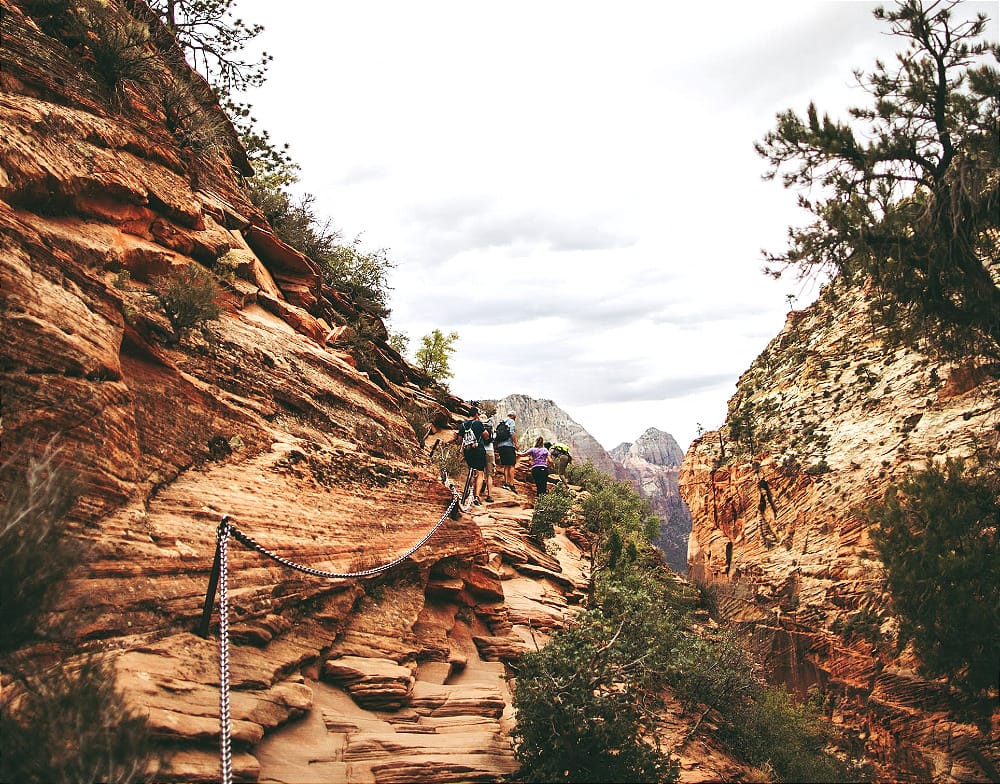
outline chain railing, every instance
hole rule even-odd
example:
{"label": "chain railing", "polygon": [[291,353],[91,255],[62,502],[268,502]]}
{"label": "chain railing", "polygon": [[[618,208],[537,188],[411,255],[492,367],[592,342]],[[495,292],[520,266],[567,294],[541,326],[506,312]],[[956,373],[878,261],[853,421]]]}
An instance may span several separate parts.
{"label": "chain railing", "polygon": [[453,487],[451,502],[437,523],[415,544],[399,556],[384,564],[364,570],[352,572],[335,572],[319,570],[295,563],[270,551],[233,525],[229,515],[223,516],[217,530],[217,546],[198,634],[208,638],[212,607],[217,592],[219,603],[220,762],[222,784],[232,784],[232,754],[231,731],[229,622],[228,569],[228,545],[230,537],[284,566],[313,576],[330,579],[355,579],[369,577],[389,570],[402,563],[424,546],[443,524],[457,506],[459,498]]}

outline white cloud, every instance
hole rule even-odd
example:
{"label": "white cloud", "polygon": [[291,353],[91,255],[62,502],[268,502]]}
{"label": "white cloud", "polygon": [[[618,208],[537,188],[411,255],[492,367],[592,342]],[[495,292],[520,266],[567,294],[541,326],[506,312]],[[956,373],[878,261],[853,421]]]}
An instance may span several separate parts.
{"label": "white cloud", "polygon": [[[763,277],[761,249],[781,250],[789,225],[803,222],[793,194],[760,179],[766,167],[752,149],[784,108],[803,110],[810,97],[836,117],[865,97],[851,87],[853,70],[898,49],[871,17],[872,3],[771,0],[681,5],[640,0],[473,3],[456,0],[415,3],[396,0],[325,4],[239,0],[240,15],[266,27],[260,43],[275,56],[266,87],[249,97],[260,121],[302,167],[300,187],[348,238],[361,233],[365,246],[387,249],[394,262],[391,326],[411,334],[413,344],[433,328],[459,332],[452,389],[470,399],[520,393],[555,400],[608,447],[634,439],[652,425],[672,433],[683,447],[694,437],[698,423],[709,429],[721,424],[737,378],[782,326],[791,293],[801,308],[816,293],[793,282]],[[962,7],[997,14],[993,3],[965,3]]]}

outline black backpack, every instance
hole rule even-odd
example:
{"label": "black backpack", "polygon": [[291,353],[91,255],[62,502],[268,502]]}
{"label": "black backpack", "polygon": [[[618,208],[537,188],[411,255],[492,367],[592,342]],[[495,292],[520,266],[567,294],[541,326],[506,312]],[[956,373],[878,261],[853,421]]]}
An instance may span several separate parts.
{"label": "black backpack", "polygon": [[505,419],[497,425],[495,432],[495,439],[498,444],[510,439],[511,431]]}

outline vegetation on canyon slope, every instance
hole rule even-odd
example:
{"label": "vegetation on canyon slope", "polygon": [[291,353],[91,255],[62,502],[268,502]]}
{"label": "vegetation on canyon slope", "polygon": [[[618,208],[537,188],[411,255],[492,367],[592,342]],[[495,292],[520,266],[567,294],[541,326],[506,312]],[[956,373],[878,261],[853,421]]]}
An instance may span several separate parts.
{"label": "vegetation on canyon slope", "polygon": [[524,781],[669,781],[677,779],[678,766],[669,749],[661,747],[658,730],[670,690],[696,723],[711,711],[733,753],[760,769],[762,776],[783,781],[842,781],[857,773],[826,750],[831,732],[810,706],[796,704],[784,690],[765,687],[751,659],[731,634],[694,632],[691,615],[698,598],[690,585],[679,581],[649,544],[655,531],[647,503],[626,483],[618,482],[588,464],[571,468],[568,478],[585,491],[567,505],[568,491],[553,494],[555,502],[540,500],[531,526],[536,535],[550,535],[553,525],[571,521],[586,531],[592,543],[592,591],[586,610],[538,651],[526,654],[517,664],[513,698],[518,720],[513,733]]}
{"label": "vegetation on canyon slope", "polygon": [[67,532],[65,514],[75,498],[68,473],[60,464],[60,451],[52,442],[35,458],[29,458],[23,470],[14,469],[15,458],[9,458],[0,469],[5,479],[0,517],[0,619],[5,633],[0,638],[0,660],[6,677],[0,697],[0,781],[49,783],[98,781],[121,784],[145,780],[148,768],[157,764],[146,719],[134,713],[115,684],[113,667],[97,653],[86,653],[68,661],[55,661],[25,645],[38,642],[37,624],[42,614],[52,608],[55,587],[84,557],[83,544]]}
{"label": "vegetation on canyon slope", "polygon": [[893,609],[900,620],[899,645],[913,641],[925,674],[931,677],[945,676],[956,689],[975,695],[997,688],[997,630],[1000,626],[1000,566],[997,561],[1000,524],[1000,470],[993,459],[981,464],[950,460],[943,466],[930,465],[926,470],[914,472],[897,485],[889,488],[883,499],[868,506],[866,516],[873,525],[873,538],[885,568]]}

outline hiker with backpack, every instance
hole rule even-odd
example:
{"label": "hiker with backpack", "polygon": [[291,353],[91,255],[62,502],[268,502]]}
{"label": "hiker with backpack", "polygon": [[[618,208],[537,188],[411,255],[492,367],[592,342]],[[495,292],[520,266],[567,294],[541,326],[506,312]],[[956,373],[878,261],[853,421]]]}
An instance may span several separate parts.
{"label": "hiker with backpack", "polygon": [[514,485],[514,471],[518,460],[518,456],[515,435],[515,422],[516,416],[515,412],[509,412],[506,418],[497,425],[494,435],[495,450],[503,472],[503,489],[516,492]]}
{"label": "hiker with backpack", "polygon": [[493,425],[487,421],[484,425],[483,439],[485,452],[485,466],[483,474],[484,479],[480,490],[480,494],[488,504],[494,500],[491,496],[491,488],[496,469]]}
{"label": "hiker with backpack", "polygon": [[[469,420],[463,421],[459,427],[457,437],[461,442],[464,460],[471,471],[477,471],[484,472],[486,467],[486,452],[483,437],[485,426],[479,417],[479,408],[474,406],[471,410]],[[476,493],[477,487],[473,484],[474,505],[481,505],[481,501]]]}
{"label": "hiker with backpack", "polygon": [[554,443],[549,447],[555,469],[562,483],[566,484],[565,470],[572,461],[572,457],[568,446],[562,443]]}

